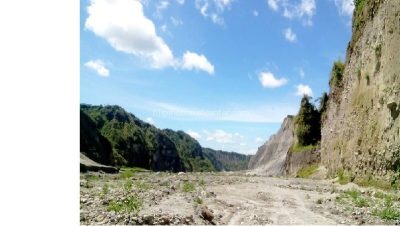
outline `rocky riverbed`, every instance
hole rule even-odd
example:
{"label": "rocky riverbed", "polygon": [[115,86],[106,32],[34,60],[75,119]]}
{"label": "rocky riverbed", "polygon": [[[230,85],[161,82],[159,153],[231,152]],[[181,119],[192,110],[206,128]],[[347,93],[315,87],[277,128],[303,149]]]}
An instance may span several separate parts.
{"label": "rocky riverbed", "polygon": [[291,179],[254,176],[241,173],[170,173],[136,172],[127,170],[119,174],[89,173],[81,174],[80,209],[80,220],[81,224],[183,224],[400,224],[400,196],[396,193],[368,188],[361,188],[353,184],[342,185],[326,180],[313,180],[290,178]]}

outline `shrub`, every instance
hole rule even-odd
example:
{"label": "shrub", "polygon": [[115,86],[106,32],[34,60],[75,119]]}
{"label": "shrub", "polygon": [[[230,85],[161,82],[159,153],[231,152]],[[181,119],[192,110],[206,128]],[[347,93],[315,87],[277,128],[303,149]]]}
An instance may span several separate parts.
{"label": "shrub", "polygon": [[335,61],[331,72],[330,79],[329,83],[331,87],[341,87],[342,83],[343,76],[345,67],[344,63],[342,61],[338,60],[339,61]]}
{"label": "shrub", "polygon": [[201,204],[203,204],[203,200],[199,197],[196,197],[195,202],[200,205]]}
{"label": "shrub", "polygon": [[191,192],[195,191],[195,185],[189,182],[184,182],[183,185],[182,190],[185,192]]}
{"label": "shrub", "polygon": [[108,204],[107,211],[124,212],[132,212],[136,213],[139,212],[139,211],[142,206],[142,200],[137,196],[129,196],[122,200],[118,201],[112,201]]}

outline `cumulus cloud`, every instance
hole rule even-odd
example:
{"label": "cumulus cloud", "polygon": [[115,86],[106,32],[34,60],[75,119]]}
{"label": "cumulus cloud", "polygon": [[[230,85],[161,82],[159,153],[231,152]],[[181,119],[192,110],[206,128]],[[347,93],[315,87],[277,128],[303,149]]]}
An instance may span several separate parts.
{"label": "cumulus cloud", "polygon": [[297,40],[297,36],[296,35],[292,30],[291,28],[288,28],[284,30],[284,35],[286,40],[288,40],[290,42],[295,42]]}
{"label": "cumulus cloud", "polygon": [[226,10],[231,8],[231,3],[232,5],[233,0],[196,0],[195,3],[196,9],[198,9],[201,14],[204,18],[209,18],[214,23],[219,25],[223,25],[224,24],[224,20],[222,16],[223,12]]}
{"label": "cumulus cloud", "polygon": [[297,90],[296,95],[300,96],[304,96],[305,95],[311,97],[313,96],[313,93],[311,88],[307,85],[300,84],[296,86]]}
{"label": "cumulus cloud", "polygon": [[190,130],[189,130],[185,132],[193,138],[197,140],[202,138],[202,136],[198,133],[194,131]]}
{"label": "cumulus cloud", "polygon": [[163,39],[157,35],[154,23],[143,15],[143,7],[140,1],[130,0],[121,0],[117,1],[109,0],[91,0],[91,4],[88,8],[88,13],[89,15],[85,23],[85,27],[93,32],[98,36],[106,39],[111,46],[119,51],[135,55],[149,61],[154,68],[161,68],[174,65],[174,58],[172,52]]}
{"label": "cumulus cloud", "polygon": [[109,71],[104,65],[103,61],[102,61],[98,59],[96,60],[91,60],[85,63],[84,65],[89,68],[95,71],[101,76],[105,77],[109,76]]}
{"label": "cumulus cloud", "polygon": [[287,79],[283,78],[275,78],[275,76],[270,72],[261,72],[259,75],[259,79],[263,87],[268,88],[274,88],[282,86],[286,84],[287,83]]}
{"label": "cumulus cloud", "polygon": [[278,1],[280,0],[268,0],[268,2],[267,2],[269,7],[273,10],[276,11],[278,10]]}
{"label": "cumulus cloud", "polygon": [[291,1],[285,0],[268,0],[268,5],[270,9],[277,12],[280,11],[284,17],[291,19],[298,19],[303,22],[304,25],[312,26],[312,17],[315,15],[316,11],[316,5],[315,0],[302,0],[299,2],[295,3]]}
{"label": "cumulus cloud", "polygon": [[183,5],[185,2],[185,0],[177,0],[177,3],[181,5]]}
{"label": "cumulus cloud", "polygon": [[352,17],[354,9],[355,8],[353,0],[334,0],[334,2],[340,14],[343,15],[350,17]]}
{"label": "cumulus cloud", "polygon": [[239,139],[243,139],[243,136],[238,133],[230,133],[220,129],[218,129],[211,132],[210,132],[206,130],[203,131],[206,136],[206,140],[209,141],[214,141],[218,143],[222,143],[224,144],[229,143],[233,143]]}
{"label": "cumulus cloud", "polygon": [[[89,30],[93,32],[98,36],[105,39],[116,50],[133,55],[148,62],[152,68],[161,69],[167,67],[171,67],[185,69],[189,70],[194,69],[202,70],[205,65],[208,73],[210,70],[210,64],[204,55],[195,54],[201,59],[203,64],[199,65],[195,63],[189,67],[186,65],[180,65],[181,62],[185,62],[185,59],[181,60],[175,58],[171,50],[161,37],[157,35],[154,23],[144,15],[143,8],[141,1],[133,0],[91,0],[87,9],[89,15],[85,23],[85,27]],[[169,3],[159,3],[161,8],[167,8]],[[161,26],[161,30],[166,31],[166,26]],[[212,72],[215,70],[212,65]],[[205,61],[209,64],[204,64]]]}
{"label": "cumulus cloud", "polygon": [[201,55],[188,51],[187,50],[183,56],[181,66],[183,69],[192,70],[202,70],[210,74],[214,74],[214,67],[207,59],[204,55]]}

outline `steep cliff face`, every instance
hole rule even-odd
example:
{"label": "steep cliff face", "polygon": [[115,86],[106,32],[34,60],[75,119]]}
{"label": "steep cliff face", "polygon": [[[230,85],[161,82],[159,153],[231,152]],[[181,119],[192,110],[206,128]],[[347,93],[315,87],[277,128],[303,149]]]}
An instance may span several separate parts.
{"label": "steep cliff face", "polygon": [[400,0],[365,0],[363,4],[356,8],[353,20],[353,36],[348,48],[343,77],[340,89],[331,86],[326,114],[322,127],[321,154],[322,164],[326,166],[330,175],[334,175],[340,170],[345,170],[355,176],[361,177],[371,174],[375,176],[385,176],[389,177],[400,168],[400,119],[399,115],[400,109]]}
{"label": "steep cliff face", "polygon": [[271,176],[282,175],[284,171],[284,166],[287,155],[290,148],[294,142],[294,116],[287,116],[284,120],[280,129],[275,135],[271,136],[269,140],[265,144],[260,147],[255,155],[251,157],[248,168],[253,170],[254,174],[255,173]]}

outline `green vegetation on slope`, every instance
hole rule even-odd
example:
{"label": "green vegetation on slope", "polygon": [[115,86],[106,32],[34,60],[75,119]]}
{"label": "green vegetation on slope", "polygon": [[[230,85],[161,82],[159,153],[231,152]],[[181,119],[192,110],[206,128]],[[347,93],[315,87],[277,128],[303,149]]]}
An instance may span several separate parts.
{"label": "green vegetation on slope", "polygon": [[175,131],[168,129],[162,131],[174,142],[176,146],[183,163],[186,171],[194,171],[199,172],[214,171],[216,170],[212,163],[211,163],[209,159],[204,158],[202,151],[202,148],[198,142],[193,138],[187,134],[182,131]]}
{"label": "green vegetation on slope", "polygon": [[138,167],[158,171],[214,171],[229,168],[228,170],[243,169],[242,158],[246,158],[246,155],[235,154],[240,157],[232,159],[229,166],[225,168],[220,166],[224,165],[215,156],[208,154],[203,154],[203,149],[197,141],[182,131],[177,132],[169,129],[161,130],[137,118],[118,106],[94,106],[85,104],[81,104],[81,152],[85,153],[88,157],[103,164],[124,167]]}
{"label": "green vegetation on slope", "polygon": [[295,131],[297,138],[298,146],[316,145],[321,138],[321,131],[320,114],[313,104],[310,103],[310,97],[304,96],[301,101],[301,104],[299,112],[295,118],[295,123],[296,127]]}
{"label": "green vegetation on slope", "polygon": [[208,148],[203,148],[203,153],[212,163],[218,171],[224,170],[229,171],[231,171],[246,170],[248,166],[248,163],[251,157],[250,155],[246,155],[233,152],[218,151]]}

